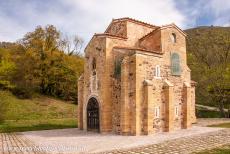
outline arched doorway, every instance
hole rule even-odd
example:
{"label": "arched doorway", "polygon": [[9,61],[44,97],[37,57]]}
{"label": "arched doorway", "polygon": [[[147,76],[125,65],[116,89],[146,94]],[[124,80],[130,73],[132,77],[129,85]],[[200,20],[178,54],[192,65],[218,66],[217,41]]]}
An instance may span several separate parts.
{"label": "arched doorway", "polygon": [[94,98],[90,98],[87,105],[87,130],[92,131],[98,131],[98,132],[100,131],[100,127],[99,112],[99,106],[98,101]]}

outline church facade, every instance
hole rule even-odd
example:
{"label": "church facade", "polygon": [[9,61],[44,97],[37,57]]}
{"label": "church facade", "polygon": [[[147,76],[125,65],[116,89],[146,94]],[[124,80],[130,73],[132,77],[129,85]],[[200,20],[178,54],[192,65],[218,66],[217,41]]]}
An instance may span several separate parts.
{"label": "church facade", "polygon": [[85,49],[85,61],[84,72],[79,79],[78,84],[78,123],[79,129],[97,131],[102,133],[109,132],[113,132],[123,135],[145,135],[165,131],[171,131],[179,129],[185,129],[191,127],[191,124],[196,121],[195,110],[195,82],[191,80],[191,70],[187,67],[186,50],[186,34],[174,24],[160,26],[156,26],[129,18],[122,18],[118,19],[113,19],[104,33],[94,35],[88,44]]}

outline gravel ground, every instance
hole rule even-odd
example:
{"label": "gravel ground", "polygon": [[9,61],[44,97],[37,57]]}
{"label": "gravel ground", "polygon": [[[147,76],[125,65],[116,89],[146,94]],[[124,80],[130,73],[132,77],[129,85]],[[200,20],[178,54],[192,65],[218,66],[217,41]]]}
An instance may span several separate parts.
{"label": "gravel ground", "polygon": [[175,131],[170,133],[164,132],[157,134],[146,136],[123,136],[112,134],[101,134],[90,132],[86,132],[76,129],[49,130],[43,131],[37,131],[25,132],[20,135],[22,135],[31,141],[36,145],[42,147],[48,147],[52,149],[53,153],[62,153],[62,147],[69,148],[69,154],[74,152],[78,153],[82,152],[85,153],[100,152],[119,149],[125,149],[143,146],[148,145],[161,143],[165,141],[171,140],[183,137],[187,137],[215,131],[221,130],[221,128],[214,128],[194,126],[191,128],[186,130],[184,129]]}
{"label": "gravel ground", "polygon": [[206,149],[210,149],[228,144],[230,144],[230,129],[216,128],[206,127],[204,126],[221,123],[230,122],[230,119],[198,119],[198,122],[189,129],[178,130],[168,133],[169,132],[164,132],[146,136],[122,136],[114,134],[102,134],[91,132],[87,132],[76,129],[78,128],[72,129],[48,130],[40,131],[34,131],[18,133],[4,133],[0,134],[0,153],[15,154],[28,154],[47,153],[51,154],[72,153],[76,154],[97,153],[123,154],[158,153],[180,153],[182,154],[195,152]]}

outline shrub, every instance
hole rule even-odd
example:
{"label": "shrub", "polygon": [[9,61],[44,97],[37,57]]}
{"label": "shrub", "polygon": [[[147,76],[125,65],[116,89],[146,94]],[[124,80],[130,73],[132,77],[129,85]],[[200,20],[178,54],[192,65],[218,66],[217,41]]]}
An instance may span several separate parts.
{"label": "shrub", "polygon": [[32,98],[33,92],[34,91],[29,88],[21,87],[14,87],[16,88],[12,89],[12,93],[16,96],[21,99],[27,99]]}
{"label": "shrub", "polygon": [[7,105],[4,101],[0,101],[0,124],[4,122],[5,116],[4,118],[6,110],[7,106]]}

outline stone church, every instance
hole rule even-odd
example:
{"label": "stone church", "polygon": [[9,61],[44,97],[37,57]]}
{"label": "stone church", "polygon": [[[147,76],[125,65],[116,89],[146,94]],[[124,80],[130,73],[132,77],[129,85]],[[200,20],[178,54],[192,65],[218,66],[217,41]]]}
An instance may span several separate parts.
{"label": "stone church", "polygon": [[186,33],[174,24],[161,26],[157,26],[139,21],[129,18],[121,18],[119,19],[113,19],[104,33],[94,35],[88,44],[85,49],[85,61],[84,72],[79,79],[78,84],[78,121],[79,129],[91,131],[97,131],[103,133],[108,132],[112,132],[123,135],[145,135],[165,131],[171,131],[191,127],[191,124],[196,121],[195,110],[195,82],[191,80],[191,70],[187,67],[186,50]]}

